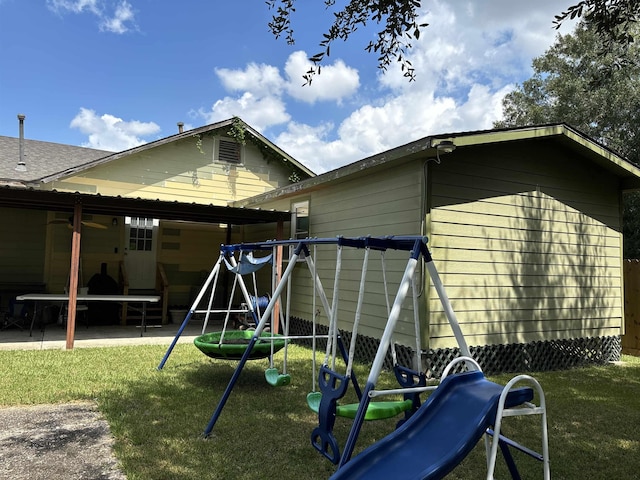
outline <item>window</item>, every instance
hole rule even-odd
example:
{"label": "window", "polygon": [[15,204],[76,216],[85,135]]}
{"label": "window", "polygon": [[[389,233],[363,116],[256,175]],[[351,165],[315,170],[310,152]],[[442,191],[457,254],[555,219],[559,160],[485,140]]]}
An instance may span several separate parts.
{"label": "window", "polygon": [[152,251],[153,241],[153,228],[159,225],[158,219],[138,217],[125,217],[125,222],[129,227],[129,251]]}
{"label": "window", "polygon": [[241,145],[235,141],[230,139],[223,138],[219,138],[217,142],[217,156],[216,160],[220,162],[235,164],[241,164]]}
{"label": "window", "polygon": [[299,202],[292,204],[291,235],[293,239],[303,239],[309,237],[309,201],[302,202]]}

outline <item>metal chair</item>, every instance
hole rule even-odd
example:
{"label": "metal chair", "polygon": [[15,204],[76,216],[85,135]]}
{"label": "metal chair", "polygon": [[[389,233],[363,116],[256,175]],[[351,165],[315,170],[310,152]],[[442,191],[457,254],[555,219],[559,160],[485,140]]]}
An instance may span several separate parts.
{"label": "metal chair", "polygon": [[4,330],[12,327],[16,327],[20,329],[20,330],[24,330],[24,326],[28,316],[28,311],[26,303],[22,303],[18,302],[14,299],[11,299],[9,303],[9,309],[5,316],[0,330]]}

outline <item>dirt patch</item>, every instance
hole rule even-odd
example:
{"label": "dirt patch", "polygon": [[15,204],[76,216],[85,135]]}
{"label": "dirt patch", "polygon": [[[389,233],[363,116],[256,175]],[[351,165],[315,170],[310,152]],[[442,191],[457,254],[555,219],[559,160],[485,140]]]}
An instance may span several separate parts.
{"label": "dirt patch", "polygon": [[94,403],[74,403],[69,404],[0,408],[0,477],[15,480],[88,480],[126,480],[126,476],[120,470],[112,450],[113,439],[107,424]]}

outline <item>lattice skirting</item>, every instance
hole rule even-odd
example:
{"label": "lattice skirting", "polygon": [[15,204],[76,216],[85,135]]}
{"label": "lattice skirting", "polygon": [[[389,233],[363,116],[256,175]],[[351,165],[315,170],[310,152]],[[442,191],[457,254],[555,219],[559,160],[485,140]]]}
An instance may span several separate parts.
{"label": "lattice skirting", "polygon": [[[523,344],[492,345],[470,347],[472,357],[479,363],[486,374],[513,372],[519,373],[565,369],[596,364],[602,364],[620,359],[622,351],[620,336],[601,337],[540,341]],[[422,368],[426,370],[429,377],[438,378],[447,364],[460,354],[458,348],[427,350],[422,355]],[[358,335],[354,359],[369,364],[375,356],[379,343],[375,338]],[[291,318],[290,335],[312,335],[312,322],[299,318]],[[409,347],[396,345],[396,354],[399,364],[416,367],[414,350]],[[346,349],[348,350],[351,337],[350,332],[340,331]],[[319,351],[324,351],[326,347],[326,340],[318,340],[316,346]],[[316,334],[326,335],[327,327],[318,324]],[[385,368],[393,365],[390,351],[385,361]],[[311,340],[303,340],[296,342],[311,347]]]}

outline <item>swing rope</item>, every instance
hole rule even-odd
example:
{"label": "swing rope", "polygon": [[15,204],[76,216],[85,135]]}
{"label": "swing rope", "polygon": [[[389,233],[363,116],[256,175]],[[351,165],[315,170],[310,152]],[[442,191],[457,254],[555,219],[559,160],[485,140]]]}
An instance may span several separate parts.
{"label": "swing rope", "polygon": [[[395,416],[410,409],[412,405],[410,400],[405,399],[404,401],[394,401],[370,402],[365,415],[365,420],[387,419]],[[350,377],[354,360],[357,337],[357,331],[359,326],[368,266],[368,260],[370,248],[366,247],[363,263],[358,299],[349,354],[349,362],[346,376]],[[386,263],[385,250],[381,250],[381,262],[383,282],[385,294],[385,300],[387,308],[387,315],[389,315],[391,310],[389,299],[388,285],[386,271]],[[360,404],[338,405],[336,411],[337,415],[348,418],[354,419]],[[392,356],[394,367],[397,366],[397,356],[394,342],[392,342]]]}
{"label": "swing rope", "polygon": [[361,315],[364,293],[366,277],[368,269],[368,260],[370,251],[370,247],[366,247],[364,255],[362,270],[357,303],[353,327],[352,328],[352,333],[348,358],[348,362],[346,370],[346,377],[350,378],[354,360],[357,340],[357,334]]}
{"label": "swing rope", "polygon": [[[273,326],[274,312],[272,309],[271,318],[271,338],[272,336],[271,345],[270,366],[268,371],[275,370],[276,375],[278,373],[274,366],[274,343],[273,338],[274,328]],[[271,292],[275,291],[276,285],[276,270],[274,267],[272,271]],[[272,255],[275,259],[276,247],[275,244],[272,248]],[[279,314],[280,312],[279,304],[273,309],[278,311]],[[279,302],[279,299],[275,299],[276,302]],[[285,347],[287,343],[285,340]],[[264,373],[267,375],[267,372]]]}
{"label": "swing rope", "polygon": [[342,254],[342,245],[338,245],[336,259],[336,268],[334,280],[333,294],[329,324],[328,338],[326,352],[323,364],[327,366],[331,357],[331,369],[335,371],[337,347],[337,338],[338,334],[337,321],[338,303],[339,291],[338,293],[341,272]]}
{"label": "swing rope", "polygon": [[[385,299],[387,310],[387,317],[389,317],[391,309],[389,298],[388,286],[386,272],[386,253],[383,249],[381,252],[381,267],[382,271],[384,288],[385,292]],[[397,352],[395,346],[395,342],[392,338],[391,342],[391,349],[392,361],[394,367],[398,364],[397,359]]]}
{"label": "swing rope", "polygon": [[[369,261],[370,247],[366,245],[364,255],[356,309],[345,375],[343,376],[328,370],[328,354],[321,370],[321,379],[325,385],[324,391],[331,396],[329,402],[336,405],[330,407],[322,402],[322,397],[321,393],[307,395],[308,406],[321,417],[327,413],[331,415],[332,408],[334,415],[354,419],[360,403],[338,405],[337,400],[343,396],[346,391],[348,382],[352,375],[359,324],[362,316],[362,309]],[[399,401],[370,402],[365,415],[365,420],[372,420],[392,418],[403,412],[408,411],[413,405],[412,401],[407,399]],[[312,436],[314,446],[327,456],[326,449],[322,450],[317,440],[321,438],[328,442],[328,439],[335,440],[330,430],[331,422],[321,418],[321,426],[315,430]],[[384,254],[383,249],[381,253],[383,278],[385,291],[385,297],[388,313],[390,311]],[[337,261],[337,274],[339,271],[340,261]],[[333,336],[330,328],[330,337],[337,341]],[[394,361],[398,357],[394,355]],[[322,410],[323,415],[319,415]]]}
{"label": "swing rope", "polygon": [[[275,319],[274,309],[271,312],[271,345],[270,366],[265,372],[265,380],[272,386],[284,386],[291,383],[291,378],[287,371],[288,334],[289,330],[290,289],[291,287],[291,275],[287,280],[287,307],[286,320],[283,319],[281,300],[280,296],[271,300],[277,302],[278,320]],[[283,371],[281,375],[274,366],[274,356],[275,328],[274,323],[277,321],[284,324],[285,331]],[[272,292],[276,292],[277,283],[281,280],[277,278],[277,266],[274,265],[272,271]],[[272,258],[277,258],[276,251],[277,246],[273,245]]]}
{"label": "swing rope", "polygon": [[[313,285],[312,310],[312,386],[312,392],[316,393],[317,364],[316,366],[317,342],[316,336],[317,334],[317,317],[320,313],[316,311],[317,306],[316,302],[317,298],[317,293],[316,262],[314,262],[312,267]],[[317,259],[317,245],[314,243],[313,250],[313,258]]]}

